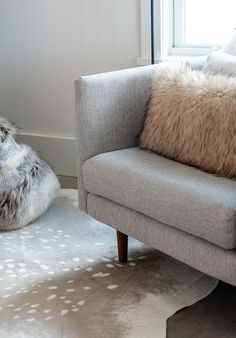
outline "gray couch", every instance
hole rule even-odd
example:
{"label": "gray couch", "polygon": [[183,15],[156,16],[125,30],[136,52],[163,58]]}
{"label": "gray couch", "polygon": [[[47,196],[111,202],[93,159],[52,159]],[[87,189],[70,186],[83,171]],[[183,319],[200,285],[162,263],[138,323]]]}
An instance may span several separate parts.
{"label": "gray couch", "polygon": [[115,228],[117,232],[119,255],[120,261],[127,261],[127,236],[131,236],[207,274],[236,286],[236,181],[216,177],[189,166],[181,164],[137,147],[137,136],[142,126],[146,106],[150,93],[150,81],[155,65],[139,68],[83,77],[75,81],[77,124],[79,204],[81,209],[96,219]]}

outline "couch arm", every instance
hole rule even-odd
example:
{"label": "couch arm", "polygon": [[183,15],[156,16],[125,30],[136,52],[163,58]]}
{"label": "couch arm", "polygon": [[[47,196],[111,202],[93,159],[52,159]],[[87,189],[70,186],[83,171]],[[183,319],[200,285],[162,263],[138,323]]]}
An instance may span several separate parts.
{"label": "couch arm", "polygon": [[76,130],[78,147],[78,173],[79,203],[80,209],[86,211],[86,206],[87,194],[83,187],[82,167],[83,163],[88,159],[98,154],[106,152],[135,146],[137,143],[137,136],[142,126],[146,105],[149,98],[150,90],[150,82],[155,65],[95,75],[81,77],[75,81]]}

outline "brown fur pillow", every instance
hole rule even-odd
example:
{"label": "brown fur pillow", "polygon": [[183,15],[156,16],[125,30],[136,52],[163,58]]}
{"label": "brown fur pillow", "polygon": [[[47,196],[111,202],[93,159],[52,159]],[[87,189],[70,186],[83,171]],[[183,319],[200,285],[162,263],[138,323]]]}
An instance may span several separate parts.
{"label": "brown fur pillow", "polygon": [[151,150],[180,162],[192,165],[209,172],[232,178],[236,178],[236,78],[219,75],[204,74],[203,72],[192,71],[186,64],[177,64],[169,62],[158,66],[152,84],[152,92],[142,132],[141,131],[139,142],[140,147]]}

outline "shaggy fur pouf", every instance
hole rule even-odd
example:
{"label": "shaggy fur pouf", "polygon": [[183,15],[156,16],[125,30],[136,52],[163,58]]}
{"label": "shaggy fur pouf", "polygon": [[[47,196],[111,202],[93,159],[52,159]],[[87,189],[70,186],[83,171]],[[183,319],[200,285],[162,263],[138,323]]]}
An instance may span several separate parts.
{"label": "shaggy fur pouf", "polygon": [[18,130],[9,121],[4,118],[0,117],[0,231],[10,231],[25,227],[43,214],[48,208],[59,192],[60,185],[58,180],[52,169],[28,146],[23,144],[18,144],[15,140],[15,136]]}

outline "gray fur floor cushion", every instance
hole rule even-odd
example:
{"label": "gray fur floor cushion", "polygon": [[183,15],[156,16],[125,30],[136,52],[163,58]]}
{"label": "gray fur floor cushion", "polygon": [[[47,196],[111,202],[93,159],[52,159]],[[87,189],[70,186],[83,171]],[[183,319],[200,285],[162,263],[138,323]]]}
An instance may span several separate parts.
{"label": "gray fur floor cushion", "polygon": [[0,117],[0,231],[12,230],[24,227],[36,219],[44,213],[57,195],[59,191],[60,185],[56,176],[49,166],[42,160],[37,155],[31,148],[25,145],[20,145],[15,142],[14,136],[17,130],[14,126],[5,119]]}

